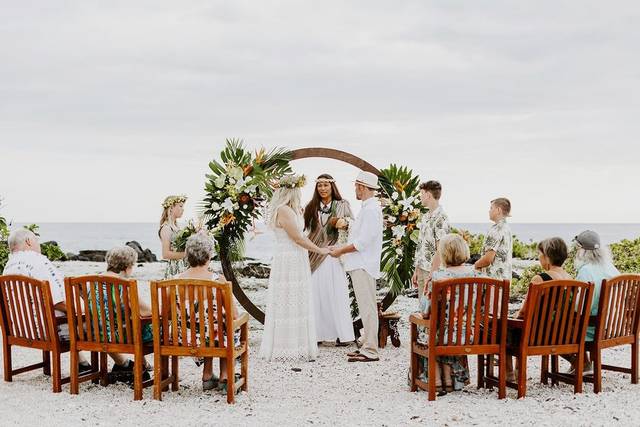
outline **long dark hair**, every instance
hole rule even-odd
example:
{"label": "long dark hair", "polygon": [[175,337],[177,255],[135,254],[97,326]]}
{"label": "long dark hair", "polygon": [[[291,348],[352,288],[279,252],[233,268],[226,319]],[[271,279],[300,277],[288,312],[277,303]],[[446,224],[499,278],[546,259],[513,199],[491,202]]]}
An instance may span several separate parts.
{"label": "long dark hair", "polygon": [[[312,231],[317,229],[318,225],[318,212],[320,208],[321,198],[318,192],[316,182],[313,198],[305,207],[304,212],[305,229]],[[342,197],[335,183],[336,182],[331,182],[332,194],[332,200],[337,201],[342,200]],[[317,179],[326,179],[333,180],[332,176],[328,174],[320,174]]]}

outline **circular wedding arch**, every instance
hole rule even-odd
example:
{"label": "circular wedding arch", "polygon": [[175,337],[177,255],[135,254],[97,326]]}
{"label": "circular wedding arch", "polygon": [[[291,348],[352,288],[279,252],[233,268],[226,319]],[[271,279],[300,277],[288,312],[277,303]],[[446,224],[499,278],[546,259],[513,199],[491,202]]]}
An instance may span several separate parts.
{"label": "circular wedding arch", "polygon": [[[325,148],[304,148],[291,151],[291,161],[299,160],[309,158],[322,158],[338,160],[349,164],[359,169],[381,175],[380,170],[366,161],[352,154],[340,150]],[[264,312],[253,303],[248,297],[240,285],[235,275],[232,264],[225,250],[220,250],[220,259],[224,275],[228,281],[232,282],[233,293],[237,300],[248,313],[262,324],[264,324]],[[382,311],[386,310],[396,298],[391,292],[388,292],[382,302]]]}

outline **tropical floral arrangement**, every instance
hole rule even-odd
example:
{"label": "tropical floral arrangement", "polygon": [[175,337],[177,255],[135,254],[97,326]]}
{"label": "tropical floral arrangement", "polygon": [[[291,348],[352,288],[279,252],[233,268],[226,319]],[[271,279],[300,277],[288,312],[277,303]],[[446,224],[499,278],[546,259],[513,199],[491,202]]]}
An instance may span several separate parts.
{"label": "tropical floral arrangement", "polygon": [[419,236],[418,225],[422,216],[427,211],[421,204],[419,189],[420,178],[406,167],[391,166],[381,171],[380,179],[384,221],[383,242],[383,250],[381,266],[392,293],[398,294],[410,285],[414,267],[414,258]]}
{"label": "tropical floral arrangement", "polygon": [[186,245],[188,238],[200,231],[202,228],[201,224],[196,225],[193,220],[189,220],[186,226],[180,229],[175,235],[173,239],[173,245],[176,251],[180,252],[184,252],[186,248]]}
{"label": "tropical floral arrangement", "polygon": [[292,172],[289,163],[292,157],[289,151],[277,148],[267,152],[264,148],[253,152],[248,151],[241,140],[227,140],[218,160],[214,160],[209,163],[211,173],[207,175],[205,187],[206,195],[202,203],[205,224],[215,238],[219,246],[227,249],[232,246],[241,244],[247,231],[253,227],[254,220],[260,217],[262,209],[272,194],[271,183]]}

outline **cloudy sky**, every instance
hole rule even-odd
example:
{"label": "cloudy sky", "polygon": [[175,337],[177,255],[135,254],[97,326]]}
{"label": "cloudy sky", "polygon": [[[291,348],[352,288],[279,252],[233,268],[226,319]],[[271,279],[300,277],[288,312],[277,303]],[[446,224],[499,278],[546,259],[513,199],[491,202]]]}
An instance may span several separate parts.
{"label": "cloudy sky", "polygon": [[[333,147],[359,155],[380,168],[396,163],[409,166],[424,179],[439,179],[444,187],[443,203],[454,222],[486,222],[488,200],[504,194],[513,200],[513,222],[640,222],[639,172],[640,100],[640,7],[636,1],[336,1],[109,1],[56,2],[0,0],[0,195],[4,200],[1,214],[17,222],[156,222],[164,195],[183,192],[190,196],[189,217],[202,195],[207,164],[228,137],[243,138],[249,147]],[[312,176],[324,171],[334,173],[345,193],[351,195],[354,168],[332,161],[298,161],[292,166]]]}

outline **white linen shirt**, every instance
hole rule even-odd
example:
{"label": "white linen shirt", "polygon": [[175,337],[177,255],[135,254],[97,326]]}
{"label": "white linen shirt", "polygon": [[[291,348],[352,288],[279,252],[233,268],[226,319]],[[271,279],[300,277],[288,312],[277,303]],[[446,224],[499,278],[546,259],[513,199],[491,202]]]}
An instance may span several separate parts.
{"label": "white linen shirt", "polygon": [[374,196],[362,203],[361,209],[357,217],[350,226],[348,244],[353,244],[357,251],[343,255],[344,266],[346,272],[363,269],[376,280],[381,277],[380,267],[383,241],[383,218],[382,209],[378,200]]}
{"label": "white linen shirt", "polygon": [[55,266],[43,255],[34,251],[18,251],[10,254],[7,263],[4,268],[3,275],[21,275],[26,276],[43,281],[48,281],[50,286],[52,301],[54,305],[61,302],[65,302],[65,298],[64,281],[63,277]]}

